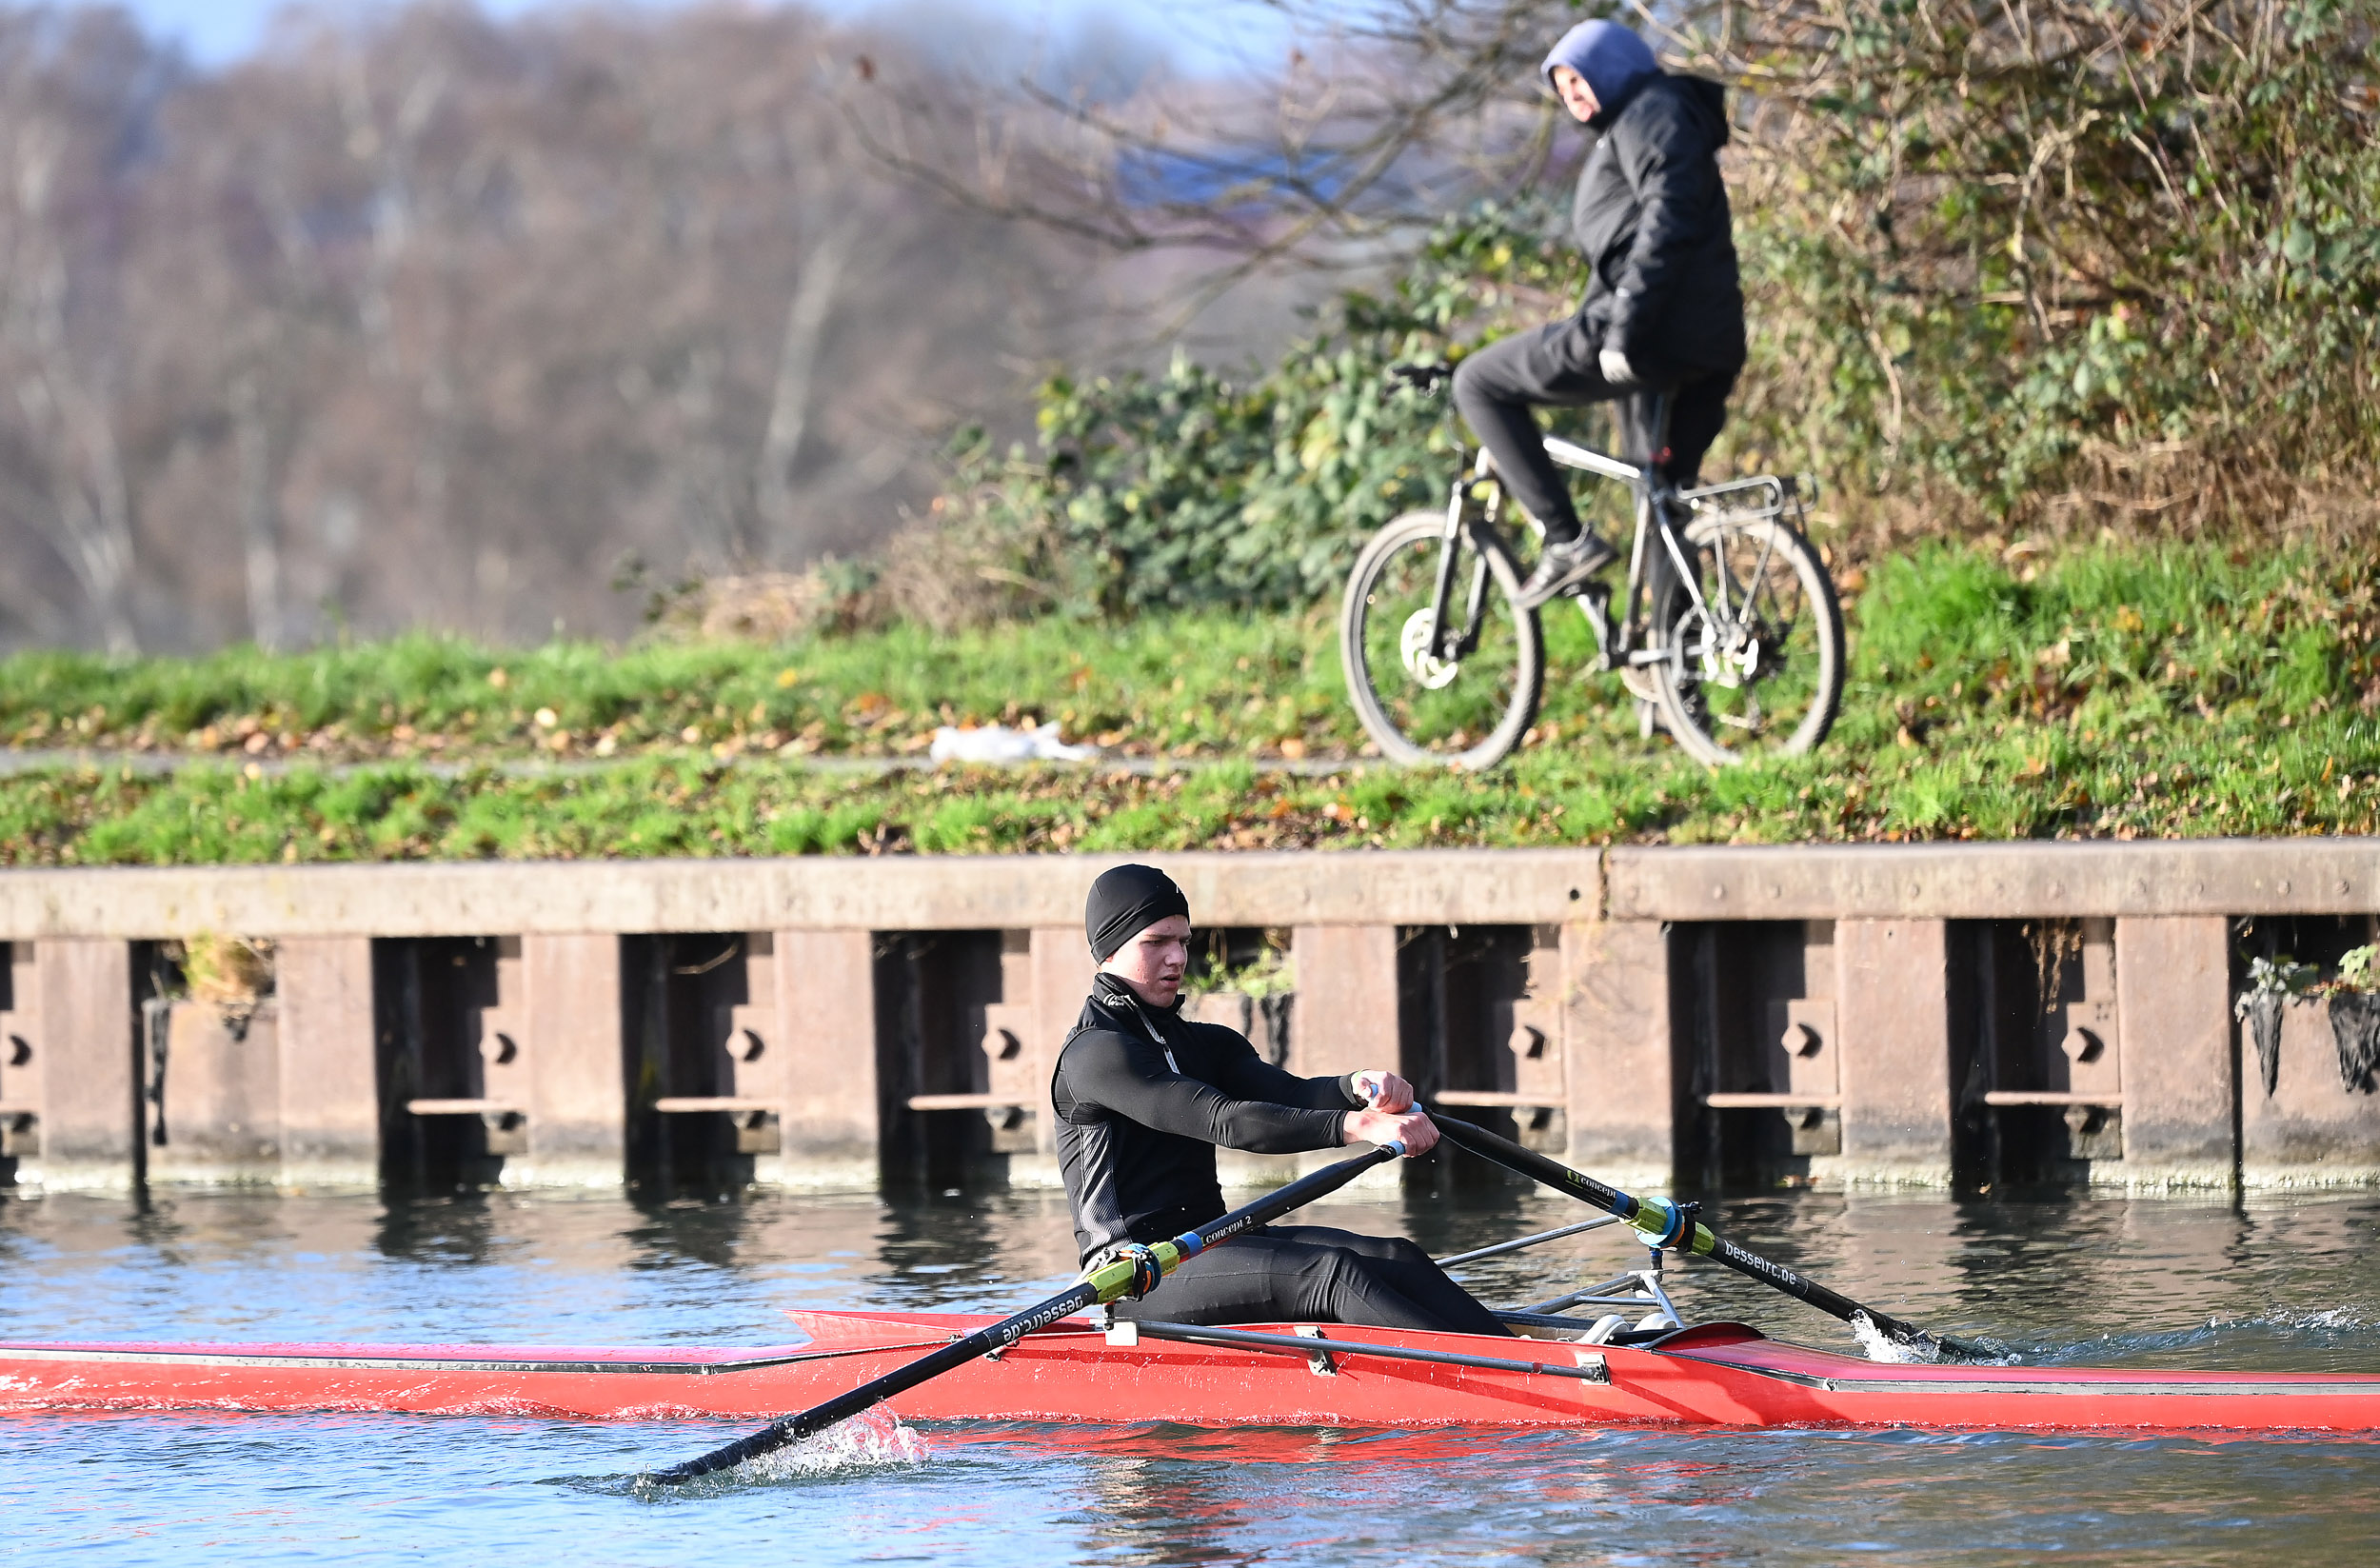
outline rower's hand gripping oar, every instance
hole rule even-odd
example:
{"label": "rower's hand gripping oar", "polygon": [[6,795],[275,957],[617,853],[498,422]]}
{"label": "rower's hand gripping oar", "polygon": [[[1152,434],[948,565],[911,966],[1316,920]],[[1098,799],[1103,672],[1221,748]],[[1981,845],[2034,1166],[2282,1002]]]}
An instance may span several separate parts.
{"label": "rower's hand gripping oar", "polygon": [[1890,1339],[1904,1345],[1934,1349],[1963,1359],[1990,1360],[1994,1354],[1985,1345],[1954,1337],[1933,1335],[1893,1316],[1856,1302],[1788,1268],[1717,1237],[1695,1217],[1694,1207],[1660,1198],[1639,1200],[1487,1130],[1431,1110],[1429,1115],[1444,1138],[1470,1152],[1615,1215],[1643,1234],[1651,1245],[1711,1258],[1847,1322],[1863,1317]]}
{"label": "rower's hand gripping oar", "polygon": [[1404,1145],[1393,1141],[1310,1174],[1192,1231],[1153,1245],[1132,1247],[1092,1270],[1066,1292],[967,1336],[883,1376],[686,1462],[652,1473],[655,1481],[678,1485],[799,1441],[957,1367],[1013,1345],[1023,1337],[1092,1306],[1144,1295],[1187,1259],[1339,1188],[1366,1168],[1404,1155]]}

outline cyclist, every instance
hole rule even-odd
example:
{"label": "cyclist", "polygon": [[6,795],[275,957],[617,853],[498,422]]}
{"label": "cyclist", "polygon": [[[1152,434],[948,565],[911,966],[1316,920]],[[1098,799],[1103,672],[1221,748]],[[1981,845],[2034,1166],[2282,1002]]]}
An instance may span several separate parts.
{"label": "cyclist", "polygon": [[1540,69],[1572,116],[1600,134],[1579,175],[1572,210],[1572,233],[1592,269],[1584,299],[1574,316],[1508,337],[1462,360],[1454,379],[1456,404],[1491,454],[1506,487],[1545,529],[1545,549],[1520,594],[1524,610],[1578,589],[1617,556],[1612,545],[1582,528],[1558,470],[1545,453],[1532,406],[1583,406],[1651,388],[1674,393],[1667,448],[1649,455],[1674,484],[1690,485],[1724,421],[1726,401],[1745,357],[1744,313],[1729,208],[1716,159],[1730,133],[1718,84],[1662,72],[1646,42],[1623,26],[1598,19],[1576,26],[1556,44]]}

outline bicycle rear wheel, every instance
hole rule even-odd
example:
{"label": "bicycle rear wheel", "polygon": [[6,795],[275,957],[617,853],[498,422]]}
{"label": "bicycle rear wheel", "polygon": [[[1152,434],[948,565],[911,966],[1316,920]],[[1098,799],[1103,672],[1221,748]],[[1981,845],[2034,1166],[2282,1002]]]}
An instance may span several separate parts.
{"label": "bicycle rear wheel", "polygon": [[1391,521],[1369,542],[1351,573],[1342,605],[1340,634],[1342,664],[1357,713],[1384,756],[1398,762],[1485,769],[1516,747],[1537,712],[1544,677],[1538,616],[1515,608],[1518,576],[1503,546],[1465,529],[1451,547],[1456,551],[1448,605],[1460,645],[1450,652],[1438,635],[1433,611],[1438,571],[1446,549],[1442,514],[1414,511]]}
{"label": "bicycle rear wheel", "polygon": [[1656,621],[1666,657],[1653,665],[1663,724],[1684,750],[1708,764],[1722,765],[1808,751],[1825,738],[1838,711],[1844,676],[1844,634],[1835,587],[1815,550],[1796,530],[1777,518],[1733,520],[1704,518],[1692,521],[1683,531],[1701,603],[1672,580]]}

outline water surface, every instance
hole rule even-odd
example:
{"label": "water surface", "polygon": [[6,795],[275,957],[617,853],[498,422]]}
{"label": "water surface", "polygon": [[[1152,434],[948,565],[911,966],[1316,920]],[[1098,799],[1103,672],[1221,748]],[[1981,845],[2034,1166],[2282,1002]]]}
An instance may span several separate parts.
{"label": "water surface", "polygon": [[[970,1423],[925,1428],[923,1459],[809,1458],[679,1497],[634,1485],[637,1472],[696,1453],[742,1428],[724,1422],[580,1423],[464,1418],[12,1414],[0,1416],[0,1558],[208,1565],[269,1561],[567,1560],[583,1564],[965,1562],[990,1564],[1836,1562],[1872,1553],[1917,1563],[1996,1562],[2052,1555],[2076,1560],[2370,1562],[2380,1551],[2380,1442],[2351,1439],[1805,1432],[1224,1430]],[[784,1305],[1004,1310],[1056,1292],[1072,1273],[1062,1201],[1035,1192],[897,1201],[803,1195],[661,1201],[492,1194],[411,1201],[223,1193],[129,1201],[86,1197],[0,1198],[0,1338],[469,1340],[551,1344],[785,1341]],[[2380,1197],[2014,1201],[1793,1194],[1721,1204],[1715,1221],[1743,1242],[1932,1328],[1989,1336],[2036,1362],[2380,1371]],[[1502,1192],[1339,1202],[1306,1211],[1315,1221],[1409,1234],[1441,1254],[1574,1221],[1582,1211],[1549,1197]],[[1704,1262],[1672,1270],[1672,1290],[1691,1318],[1745,1318],[1784,1338],[1849,1349],[1834,1321]],[[1607,1231],[1472,1266],[1466,1276],[1491,1300],[1538,1300],[1641,1257]]]}

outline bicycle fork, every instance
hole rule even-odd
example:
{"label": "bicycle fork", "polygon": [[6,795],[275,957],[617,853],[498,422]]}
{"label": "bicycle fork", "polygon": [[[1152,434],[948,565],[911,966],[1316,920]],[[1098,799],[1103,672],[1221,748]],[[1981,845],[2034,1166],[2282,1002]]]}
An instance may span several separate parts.
{"label": "bicycle fork", "polygon": [[[1483,619],[1488,583],[1488,559],[1485,547],[1477,550],[1460,629],[1450,627],[1448,614],[1464,519],[1466,491],[1471,484],[1486,473],[1487,456],[1482,450],[1476,474],[1460,474],[1451,487],[1432,603],[1432,655],[1446,664],[1458,663],[1477,647]],[[1487,523],[1492,528],[1494,505],[1491,501]]]}

